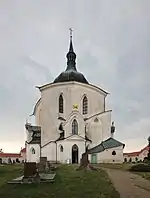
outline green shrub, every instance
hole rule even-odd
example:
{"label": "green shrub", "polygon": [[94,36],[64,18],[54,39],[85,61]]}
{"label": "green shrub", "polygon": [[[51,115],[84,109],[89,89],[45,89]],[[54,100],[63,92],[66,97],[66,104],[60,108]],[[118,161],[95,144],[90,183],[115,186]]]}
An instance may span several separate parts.
{"label": "green shrub", "polygon": [[150,172],[150,165],[146,164],[137,164],[133,166],[130,168],[130,171],[141,172]]}

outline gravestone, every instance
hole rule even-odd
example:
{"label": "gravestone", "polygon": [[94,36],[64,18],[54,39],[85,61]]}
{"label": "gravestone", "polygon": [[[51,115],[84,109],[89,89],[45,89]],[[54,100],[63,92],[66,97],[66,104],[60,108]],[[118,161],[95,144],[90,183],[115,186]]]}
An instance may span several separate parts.
{"label": "gravestone", "polygon": [[37,173],[37,169],[36,164],[35,162],[26,162],[24,165],[24,178],[32,177],[33,176]]}
{"label": "gravestone", "polygon": [[97,170],[97,169],[90,165],[89,162],[88,157],[88,153],[86,152],[82,154],[82,157],[80,161],[80,166],[75,170],[80,170],[84,169],[89,170]]}
{"label": "gravestone", "polygon": [[46,171],[47,161],[47,157],[40,157],[40,162],[38,164],[38,171],[41,172],[45,172]]}
{"label": "gravestone", "polygon": [[88,159],[88,154],[87,153],[83,153],[82,156],[80,164],[80,166],[87,166],[89,162]]}

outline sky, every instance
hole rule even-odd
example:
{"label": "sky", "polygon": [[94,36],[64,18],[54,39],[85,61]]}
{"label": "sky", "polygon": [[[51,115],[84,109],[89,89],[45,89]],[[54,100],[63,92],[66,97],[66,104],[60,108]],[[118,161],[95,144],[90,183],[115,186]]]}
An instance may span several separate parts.
{"label": "sky", "polygon": [[26,136],[24,124],[27,120],[32,122],[34,118],[29,117],[33,110],[35,104],[40,96],[40,92],[36,87],[53,81],[58,74],[64,70],[66,66],[66,54],[68,50],[69,40],[69,28],[73,28],[73,38],[74,48],[77,55],[77,69],[85,75],[89,82],[96,85],[109,92],[110,94],[107,98],[107,109],[112,109],[112,118],[115,122],[116,129],[115,138],[126,144],[125,151],[135,151],[141,149],[148,144],[147,139],[150,134],[150,112],[149,108],[150,102],[150,58],[149,54],[150,50],[150,16],[149,12],[150,4],[150,0],[62,0],[12,0],[1,0],[0,3],[0,147],[5,152],[19,152],[21,147],[23,147]]}

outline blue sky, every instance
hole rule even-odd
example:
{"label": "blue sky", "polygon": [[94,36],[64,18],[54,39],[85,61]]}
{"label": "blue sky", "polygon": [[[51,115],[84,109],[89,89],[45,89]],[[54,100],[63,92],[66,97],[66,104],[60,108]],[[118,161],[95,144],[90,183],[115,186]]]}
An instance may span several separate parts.
{"label": "blue sky", "polygon": [[126,144],[126,151],[138,150],[147,144],[147,138],[150,134],[150,113],[149,109],[150,99],[150,82],[149,78],[150,72],[150,58],[149,54],[150,50],[150,16],[149,12],[150,4],[150,0],[75,0],[77,1],[67,0],[60,1],[42,0],[15,0],[11,1],[3,0],[0,3],[0,42],[0,110],[0,148],[7,152],[18,152],[21,146],[24,146],[25,134],[24,124],[28,117],[32,112],[34,105],[40,94],[35,86],[50,82],[66,67],[66,54],[68,49],[69,37],[69,32],[68,30],[71,26],[74,30],[73,40],[75,51],[77,55],[77,67],[80,72],[84,73],[89,82],[99,86],[110,93],[107,99],[107,108],[113,110],[111,118],[115,121],[116,129],[115,137]]}

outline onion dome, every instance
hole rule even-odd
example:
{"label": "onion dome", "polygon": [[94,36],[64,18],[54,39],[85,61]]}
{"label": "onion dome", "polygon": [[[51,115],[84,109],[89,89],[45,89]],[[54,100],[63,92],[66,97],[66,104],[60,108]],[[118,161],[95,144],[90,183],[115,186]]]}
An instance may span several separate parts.
{"label": "onion dome", "polygon": [[54,81],[53,83],[65,82],[70,81],[74,81],[82,83],[88,84],[88,82],[82,73],[78,72],[76,68],[76,55],[73,48],[72,37],[72,31],[70,28],[70,42],[69,51],[66,56],[67,58],[67,66],[66,70],[59,75]]}

